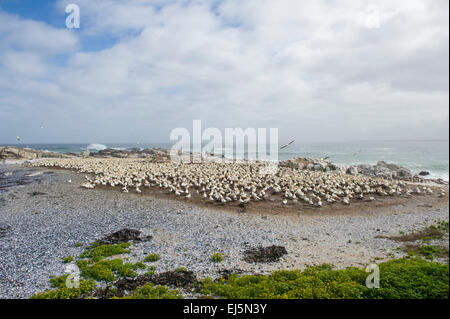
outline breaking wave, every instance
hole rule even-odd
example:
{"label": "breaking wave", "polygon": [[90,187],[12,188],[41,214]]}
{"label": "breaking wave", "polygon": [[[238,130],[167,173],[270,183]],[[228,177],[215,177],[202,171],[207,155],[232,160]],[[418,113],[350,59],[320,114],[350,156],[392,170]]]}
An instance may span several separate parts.
{"label": "breaking wave", "polygon": [[98,150],[96,151],[105,150],[107,147],[105,145],[96,143],[91,143],[93,144],[88,145],[87,149],[90,150]]}

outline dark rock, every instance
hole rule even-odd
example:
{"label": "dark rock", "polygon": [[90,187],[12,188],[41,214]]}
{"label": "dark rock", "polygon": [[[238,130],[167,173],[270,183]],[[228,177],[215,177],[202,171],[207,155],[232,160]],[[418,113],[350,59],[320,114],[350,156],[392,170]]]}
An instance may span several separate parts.
{"label": "dark rock", "polygon": [[244,252],[245,256],[244,261],[251,263],[259,263],[257,262],[264,263],[275,262],[279,260],[283,255],[287,254],[287,250],[282,246],[277,246],[273,245],[268,247],[260,247],[249,249]]}
{"label": "dark rock", "polygon": [[430,172],[426,171],[421,171],[421,173],[420,171],[418,175],[423,176],[424,176],[430,175]]}
{"label": "dark rock", "polygon": [[108,235],[97,241],[100,245],[111,244],[117,244],[130,241],[138,242],[143,241],[147,241],[152,239],[152,236],[148,236],[144,237],[141,236],[141,231],[132,229],[129,229],[125,228],[109,235]]}

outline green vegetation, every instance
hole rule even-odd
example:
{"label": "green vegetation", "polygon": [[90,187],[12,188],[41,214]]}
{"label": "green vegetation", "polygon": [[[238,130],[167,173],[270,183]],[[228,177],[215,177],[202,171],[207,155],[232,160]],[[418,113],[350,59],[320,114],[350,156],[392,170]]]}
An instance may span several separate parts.
{"label": "green vegetation", "polygon": [[64,286],[59,288],[59,289],[37,294],[31,297],[31,299],[75,299],[80,297],[84,294],[94,289],[96,284],[93,280],[81,280],[78,288],[68,288]]}
{"label": "green vegetation", "polygon": [[393,240],[399,242],[410,242],[419,240],[427,242],[431,240],[443,239],[445,235],[449,233],[449,223],[445,221],[437,221],[436,225],[432,225],[428,227],[418,231],[409,234],[405,234],[405,232],[401,231],[399,236],[376,236],[379,238],[385,238]]}
{"label": "green vegetation", "polygon": [[210,261],[217,263],[223,261],[223,257],[224,258],[222,254],[220,253],[215,253],[213,254],[212,254],[210,259],[212,260]]}
{"label": "green vegetation", "polygon": [[449,222],[447,221],[438,221],[436,225],[429,226],[431,227],[429,228],[440,230],[449,233]]}
{"label": "green vegetation", "polygon": [[76,262],[77,266],[80,268],[82,277],[87,279],[90,278],[98,281],[113,282],[117,277],[134,277],[138,274],[132,270],[136,267],[131,263],[124,263],[122,259],[114,259],[112,260],[103,260],[96,262],[91,261],[93,260],[80,260]]}
{"label": "green vegetation", "polygon": [[126,249],[130,247],[131,243],[119,243],[121,244],[98,245],[94,244],[87,248],[84,253],[79,256],[82,258],[88,258],[94,261],[99,261],[104,258],[116,255],[129,253],[130,251]]}
{"label": "green vegetation", "polygon": [[[76,265],[80,268],[81,272],[80,276],[87,280],[81,280],[79,288],[67,288],[65,283],[68,273],[59,277],[50,277],[51,286],[58,289],[35,295],[31,298],[61,299],[78,298],[83,294],[94,289],[96,285],[96,281],[101,281],[110,282],[115,280],[119,277],[130,277],[137,276],[137,272],[132,271],[146,266],[142,263],[133,264],[131,263],[125,263],[120,259],[105,260],[105,258],[130,252],[126,248],[130,247],[131,243],[127,243],[106,245],[99,245],[96,243],[90,246],[80,255],[80,259],[76,261]],[[70,262],[74,260],[72,256],[64,258],[63,262]]]}
{"label": "green vegetation", "polygon": [[66,274],[58,277],[55,276],[51,276],[49,281],[52,287],[56,288],[60,288],[65,287],[65,283],[67,278],[69,275],[70,274]]}
{"label": "green vegetation", "polygon": [[183,272],[187,271],[187,268],[185,267],[178,267],[173,271],[178,272]]}
{"label": "green vegetation", "polygon": [[75,243],[74,247],[81,247],[82,245],[82,243],[78,242],[76,243]]}
{"label": "green vegetation", "polygon": [[447,257],[447,259],[449,255],[449,251],[448,247],[441,246],[423,245],[407,245],[404,247],[404,251],[410,256],[422,256],[426,258],[427,259],[432,260],[437,257],[444,258],[442,257]]}
{"label": "green vegetation", "polygon": [[340,270],[333,270],[331,266],[327,265],[309,268],[303,272],[297,271],[274,271],[270,276],[256,275],[239,276],[235,275],[214,282],[210,280],[203,280],[202,294],[211,295],[227,298],[285,298],[289,299],[316,298],[344,298],[359,299],[364,298],[373,299],[386,298],[391,299],[402,298],[448,298],[449,292],[449,266],[431,262],[421,259],[414,258],[393,260],[380,264],[380,289],[370,289],[365,286],[365,281],[368,274],[363,269],[351,268]]}
{"label": "green vegetation", "polygon": [[149,270],[144,274],[147,275],[154,275],[156,272],[156,268],[155,266],[151,266],[147,269]]}
{"label": "green vegetation", "polygon": [[144,263],[140,262],[136,262],[133,266],[132,268],[135,270],[142,269],[146,269],[146,265]]}
{"label": "green vegetation", "polygon": [[64,263],[69,263],[73,261],[74,259],[74,257],[72,256],[66,256],[68,257],[64,257],[63,260]]}
{"label": "green vegetation", "polygon": [[160,258],[159,254],[153,253],[145,257],[144,262],[155,262],[159,260]]}
{"label": "green vegetation", "polygon": [[165,286],[155,286],[150,283],[148,283],[135,290],[130,296],[128,296],[121,299],[182,299],[182,295],[180,294],[178,290],[170,290]]}

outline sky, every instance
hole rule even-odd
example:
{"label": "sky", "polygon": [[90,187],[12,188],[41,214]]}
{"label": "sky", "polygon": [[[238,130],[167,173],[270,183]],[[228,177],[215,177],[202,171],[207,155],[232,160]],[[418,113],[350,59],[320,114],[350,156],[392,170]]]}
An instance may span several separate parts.
{"label": "sky", "polygon": [[[202,120],[202,128],[277,128],[280,141],[326,142],[372,140],[449,139],[449,0],[325,0],[319,1],[273,0],[108,0],[96,1],[86,0],[56,1],[0,0],[0,143],[15,143],[17,136],[28,143],[167,142],[174,128],[184,127],[191,131],[193,120]],[[67,29],[65,8],[70,2],[80,7],[80,28]]]}

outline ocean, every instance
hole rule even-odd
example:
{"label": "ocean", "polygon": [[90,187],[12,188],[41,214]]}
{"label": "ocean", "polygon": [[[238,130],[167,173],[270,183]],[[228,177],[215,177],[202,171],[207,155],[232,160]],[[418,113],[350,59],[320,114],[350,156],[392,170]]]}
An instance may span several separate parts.
{"label": "ocean", "polygon": [[[447,181],[449,180],[449,142],[441,140],[417,141],[407,140],[409,141],[368,141],[352,142],[330,143],[303,143],[295,142],[290,146],[278,152],[278,160],[284,160],[296,157],[309,157],[322,158],[328,156],[330,160],[338,164],[376,164],[376,162],[381,160],[403,166],[409,169],[414,173],[418,173],[421,171],[429,171],[431,175],[427,176],[431,178],[441,178]],[[110,148],[121,149],[125,150],[133,148],[159,148],[168,149],[172,147],[175,143],[97,143],[63,144],[32,144],[23,143],[12,145],[19,147],[26,147],[54,152],[67,152],[78,153],[88,148],[92,153],[103,149]],[[236,154],[236,158],[242,158],[248,156],[247,151],[242,154]],[[225,150],[215,150],[215,154],[219,154]],[[284,144],[280,142],[280,146]]]}

